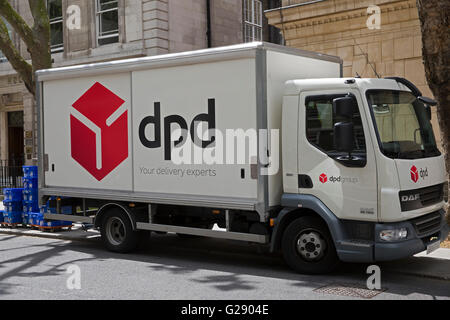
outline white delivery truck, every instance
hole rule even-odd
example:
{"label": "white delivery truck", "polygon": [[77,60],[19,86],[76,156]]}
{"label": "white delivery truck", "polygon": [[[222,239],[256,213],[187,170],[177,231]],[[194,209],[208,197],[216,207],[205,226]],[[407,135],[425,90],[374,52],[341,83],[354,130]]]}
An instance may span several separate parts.
{"label": "white delivery truck", "polygon": [[[444,218],[443,188],[446,177],[443,158],[437,147],[430,121],[432,100],[424,97],[413,84],[402,78],[380,79],[342,78],[342,61],[335,57],[263,43],[251,43],[220,48],[37,71],[39,135],[39,194],[42,205],[48,202],[56,210],[45,215],[46,219],[86,223],[100,229],[104,243],[109,250],[123,253],[132,250],[142,236],[154,232],[168,232],[186,236],[214,237],[269,245],[272,251],[281,250],[286,262],[298,272],[321,273],[331,270],[338,261],[371,262],[403,258],[421,251],[435,249],[449,233]],[[71,205],[71,215],[61,209]]]}

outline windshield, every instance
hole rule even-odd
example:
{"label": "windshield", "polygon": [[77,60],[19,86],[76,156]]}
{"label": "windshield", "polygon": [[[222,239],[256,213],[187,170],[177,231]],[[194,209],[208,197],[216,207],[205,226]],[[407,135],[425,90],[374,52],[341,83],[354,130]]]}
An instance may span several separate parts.
{"label": "windshield", "polygon": [[390,158],[409,159],[415,159],[436,156],[440,155],[435,139],[432,127],[424,104],[418,100],[414,95],[409,92],[384,90],[370,90],[367,94],[368,101],[373,114],[380,145],[383,153]]}

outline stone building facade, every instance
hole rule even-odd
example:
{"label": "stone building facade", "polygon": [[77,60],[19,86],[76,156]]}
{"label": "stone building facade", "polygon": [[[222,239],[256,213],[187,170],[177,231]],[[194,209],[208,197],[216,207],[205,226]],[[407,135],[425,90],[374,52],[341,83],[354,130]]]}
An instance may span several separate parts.
{"label": "stone building facade", "polygon": [[[240,43],[248,39],[248,30],[258,36],[253,39],[270,41],[274,34],[264,17],[263,10],[278,6],[280,1],[272,0],[96,0],[47,0],[52,32],[52,52],[55,67],[91,63],[111,60],[169,53]],[[27,92],[20,79],[4,57],[0,61],[0,160],[24,159],[26,164],[35,163],[37,140],[37,117],[32,95]],[[32,20],[27,1],[19,0],[8,0],[23,18],[31,24]],[[27,57],[26,47],[12,31],[11,37],[22,54]]]}
{"label": "stone building facade", "polygon": [[[415,0],[283,0],[280,8],[271,9],[264,12],[270,24],[281,29],[287,45],[293,47],[340,56],[344,63],[344,77],[351,77],[359,75],[363,77],[376,77],[397,76],[404,77],[416,84],[423,94],[431,98],[432,94],[427,84],[422,57],[421,29]],[[440,135],[435,112],[432,121],[437,140],[440,141]],[[379,28],[374,25],[376,13],[380,13]]]}

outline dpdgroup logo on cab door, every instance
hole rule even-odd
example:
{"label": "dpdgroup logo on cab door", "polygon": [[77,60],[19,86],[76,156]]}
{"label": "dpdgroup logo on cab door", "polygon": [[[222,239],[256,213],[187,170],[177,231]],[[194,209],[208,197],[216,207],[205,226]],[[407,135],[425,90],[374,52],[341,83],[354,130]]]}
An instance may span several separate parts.
{"label": "dpdgroup logo on cab door", "polygon": [[99,181],[102,180],[125,160],[128,158],[128,112],[125,105],[125,101],[105,87],[97,82],[72,105],[70,118],[71,128],[71,156],[76,161],[95,178]]}
{"label": "dpdgroup logo on cab door", "polygon": [[328,183],[333,184],[337,183],[338,184],[345,184],[350,183],[355,184],[359,182],[358,178],[356,177],[336,176],[332,176],[334,175],[328,176],[327,174],[323,173],[319,175],[319,181],[323,184]]}

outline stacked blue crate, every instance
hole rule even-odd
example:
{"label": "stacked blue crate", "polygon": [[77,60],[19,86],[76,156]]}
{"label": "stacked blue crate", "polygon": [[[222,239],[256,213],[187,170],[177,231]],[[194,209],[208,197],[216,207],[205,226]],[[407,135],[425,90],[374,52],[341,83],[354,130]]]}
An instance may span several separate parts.
{"label": "stacked blue crate", "polygon": [[30,225],[29,214],[28,212],[22,212],[22,224],[23,226],[27,226]]}
{"label": "stacked blue crate", "polygon": [[36,166],[23,166],[22,169],[23,167],[24,178],[33,178],[37,179],[38,177],[38,167]]}
{"label": "stacked blue crate", "polygon": [[[57,214],[57,208],[55,207],[51,207],[50,205],[50,201],[53,200],[57,200],[54,198],[50,198],[50,199],[47,203],[44,210],[48,213],[53,214]],[[54,228],[55,227],[70,227],[72,226],[72,222],[68,221],[52,221],[55,222]],[[59,213],[66,215],[71,215],[72,213],[72,206],[61,206],[61,212]],[[46,225],[45,225],[45,227],[51,227]]]}
{"label": "stacked blue crate", "polygon": [[23,171],[24,175],[23,182],[24,180],[23,203],[23,210],[22,219],[27,225],[37,226],[33,218],[33,213],[39,213],[38,184],[38,178],[37,180],[38,172],[38,166],[23,166]]}
{"label": "stacked blue crate", "polygon": [[3,222],[7,224],[22,224],[23,220],[22,217],[22,205],[23,189],[19,188],[8,188],[4,190],[4,197],[3,206],[4,204]]}
{"label": "stacked blue crate", "polygon": [[0,210],[0,224],[3,224],[4,222],[4,211],[2,210]]}
{"label": "stacked blue crate", "polygon": [[32,213],[27,213],[28,217],[28,225],[33,226],[35,226],[34,219],[34,214]]}
{"label": "stacked blue crate", "polygon": [[4,191],[4,201],[11,202],[21,202],[22,200],[23,193],[23,189],[21,188],[5,188]]}

